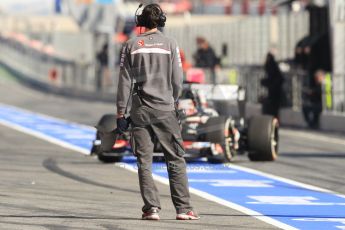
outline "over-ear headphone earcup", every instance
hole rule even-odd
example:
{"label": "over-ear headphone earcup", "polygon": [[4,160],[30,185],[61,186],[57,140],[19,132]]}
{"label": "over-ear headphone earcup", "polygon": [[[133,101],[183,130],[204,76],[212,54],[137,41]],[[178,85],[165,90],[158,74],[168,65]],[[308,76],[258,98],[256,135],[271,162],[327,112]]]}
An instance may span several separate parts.
{"label": "over-ear headphone earcup", "polygon": [[143,26],[142,19],[141,15],[138,15],[137,13],[139,9],[143,6],[142,2],[138,7],[135,13],[135,20],[136,26],[139,26],[137,27],[142,26]]}
{"label": "over-ear headphone earcup", "polygon": [[[141,3],[136,11],[136,15],[135,17],[136,25],[139,27],[149,27],[151,23],[152,22],[146,21],[149,19],[143,15],[143,11],[139,16],[137,13],[137,12],[142,6],[142,4]],[[158,19],[156,22],[158,27],[164,27],[165,25],[166,20],[166,16],[159,5],[157,4],[150,4],[152,5],[148,5],[149,6],[154,5],[152,6],[159,10]],[[156,15],[156,20],[157,20],[157,16]],[[145,12],[145,10],[147,6],[144,9]]]}
{"label": "over-ear headphone earcup", "polygon": [[160,18],[158,26],[160,27],[164,27],[165,25],[166,19],[166,15],[163,13],[161,13],[159,18]]}
{"label": "over-ear headphone earcup", "polygon": [[137,15],[137,25],[138,27],[142,27],[146,25],[145,24],[144,19],[142,15]]}
{"label": "over-ear headphone earcup", "polygon": [[139,16],[137,15],[136,14],[135,19],[136,26],[139,26],[140,22],[139,24]]}

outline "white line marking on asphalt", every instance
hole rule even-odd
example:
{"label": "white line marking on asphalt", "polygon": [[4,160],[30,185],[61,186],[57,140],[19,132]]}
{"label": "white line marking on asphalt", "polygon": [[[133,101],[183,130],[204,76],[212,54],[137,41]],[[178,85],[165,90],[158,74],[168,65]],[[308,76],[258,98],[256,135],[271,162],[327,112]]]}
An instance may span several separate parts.
{"label": "white line marking on asphalt", "polygon": [[[197,189],[191,188],[190,187],[190,192],[200,197],[219,204],[233,209],[253,217],[267,223],[282,229],[289,230],[298,230],[298,229],[278,221],[264,215],[260,213],[244,207],[234,203],[228,201],[212,195],[210,194]],[[137,169],[131,165],[129,164],[124,163],[120,163],[118,164],[114,164],[118,167],[123,168],[132,172],[137,173]],[[155,174],[153,174],[153,178],[157,181],[163,184],[168,185],[169,185],[169,180],[165,178]],[[127,165],[124,168],[123,165]]]}
{"label": "white line marking on asphalt", "polygon": [[[205,169],[207,170],[201,169],[195,169],[191,168],[191,169],[187,167],[187,173],[192,174],[200,174],[198,173],[207,174],[233,174],[237,173],[237,171],[231,170],[211,170]],[[156,170],[155,171],[159,173],[164,172],[162,173],[167,172],[167,170],[165,167],[164,169],[160,169]]]}
{"label": "white line marking on asphalt", "polygon": [[189,182],[202,183],[207,183],[215,187],[243,187],[262,188],[266,188],[270,187],[271,188],[275,186],[271,184],[275,183],[273,181],[261,180],[244,180],[238,179],[234,180],[222,179],[189,179]]}
{"label": "white line marking on asphalt", "polygon": [[249,199],[256,200],[254,201],[245,202],[248,204],[272,205],[295,205],[314,206],[333,206],[337,205],[341,206],[345,206],[345,203],[324,202],[316,202],[320,200],[319,199],[311,196],[248,196]]}
{"label": "white line marking on asphalt", "polygon": [[289,179],[278,176],[271,174],[259,171],[254,169],[248,168],[241,166],[230,164],[226,165],[230,168],[244,171],[250,173],[280,181],[286,183],[300,187],[311,190],[316,191],[322,192],[335,195],[340,197],[345,198],[345,195],[326,189],[322,188],[312,185],[307,184]]}
{"label": "white line marking on asphalt", "polygon": [[[217,197],[197,189],[190,188],[190,192],[203,198],[214,202],[219,204],[236,210],[253,217],[272,225],[286,230],[298,230],[295,228],[266,216],[263,216],[262,214],[234,203],[228,201]],[[87,155],[89,154],[89,150],[75,146],[65,142],[38,132],[29,129],[10,122],[5,121],[0,118],[0,123],[3,125],[16,130],[36,137],[45,140],[49,142],[74,151]],[[231,164],[227,167],[240,170],[263,176],[287,183],[298,186],[308,189],[332,194],[345,198],[345,195],[339,194],[330,190],[325,189],[311,185],[306,184],[270,174],[236,165]],[[0,105],[11,107],[14,109],[39,115],[51,119],[59,120],[69,124],[73,124],[77,126],[94,130],[93,128],[88,126],[74,123],[61,119],[38,113],[34,113],[30,111],[22,109],[12,106],[5,105],[0,102]],[[122,162],[119,164],[115,164],[116,167],[123,168],[130,171],[137,173],[137,170],[131,165]],[[153,174],[155,180],[164,184],[169,185],[169,180],[163,177]],[[308,136],[302,135],[300,136],[303,137],[308,138]],[[126,165],[126,167],[122,166]]]}

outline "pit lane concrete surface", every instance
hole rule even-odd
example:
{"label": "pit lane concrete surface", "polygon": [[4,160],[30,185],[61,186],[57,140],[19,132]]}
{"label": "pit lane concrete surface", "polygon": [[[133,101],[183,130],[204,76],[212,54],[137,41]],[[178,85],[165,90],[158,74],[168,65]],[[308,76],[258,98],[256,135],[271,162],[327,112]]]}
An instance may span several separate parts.
{"label": "pit lane concrete surface", "polygon": [[[251,216],[220,204],[210,201],[199,196],[193,195],[192,200],[195,207],[202,216],[201,220],[193,222],[179,222],[174,220],[174,210],[170,200],[168,186],[157,182],[160,191],[163,209],[161,213],[162,220],[158,222],[144,222],[139,219],[142,202],[140,196],[136,174],[120,167],[101,164],[95,159],[17,131],[4,126],[0,126],[1,134],[0,143],[0,169],[2,177],[0,191],[0,229],[170,229],[278,229],[277,225],[272,225],[257,219],[257,216]],[[343,169],[345,153],[344,148],[343,136],[335,134],[322,134],[313,132],[282,129],[281,134],[280,146],[281,153],[279,159],[273,163],[261,163],[249,162],[246,156],[239,156],[233,164],[301,182],[344,194],[345,192]],[[115,111],[114,105],[107,103],[83,101],[46,94],[29,89],[21,85],[10,77],[1,77],[0,88],[0,103],[13,106],[86,125],[93,126],[102,114]],[[343,214],[331,215],[325,216],[305,216],[310,217],[332,219],[335,223],[335,229],[342,229]]]}

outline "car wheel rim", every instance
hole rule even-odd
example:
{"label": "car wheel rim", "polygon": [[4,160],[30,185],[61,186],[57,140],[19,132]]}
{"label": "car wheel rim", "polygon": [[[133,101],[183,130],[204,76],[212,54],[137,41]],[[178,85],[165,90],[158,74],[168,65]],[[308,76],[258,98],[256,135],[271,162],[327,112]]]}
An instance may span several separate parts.
{"label": "car wheel rim", "polygon": [[277,157],[278,151],[279,136],[278,135],[278,121],[275,117],[272,122],[272,129],[273,129],[271,133],[271,151],[273,159],[275,159]]}
{"label": "car wheel rim", "polygon": [[231,119],[227,119],[226,123],[225,124],[225,130],[227,130],[227,132],[228,136],[225,137],[225,141],[224,141],[225,146],[224,153],[227,160],[231,161],[231,160],[233,157],[234,148],[233,150],[234,143],[233,142],[234,139],[231,124]]}

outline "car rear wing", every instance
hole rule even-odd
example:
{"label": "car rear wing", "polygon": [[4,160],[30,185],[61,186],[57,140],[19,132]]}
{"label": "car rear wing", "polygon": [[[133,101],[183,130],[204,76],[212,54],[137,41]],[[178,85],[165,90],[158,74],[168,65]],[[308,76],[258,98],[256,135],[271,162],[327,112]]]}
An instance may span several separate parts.
{"label": "car rear wing", "polygon": [[197,91],[199,94],[203,94],[206,98],[208,100],[216,100],[237,101],[241,95],[240,96],[239,89],[240,87],[236,85],[232,85],[218,84],[217,85],[211,84],[190,84],[189,86],[193,91]]}
{"label": "car rear wing", "polygon": [[246,117],[246,90],[242,87],[237,85],[215,84],[217,85],[211,84],[188,84],[185,86],[190,87],[191,90],[196,91],[200,95],[198,96],[203,96],[206,100],[215,101],[228,101],[237,103],[238,110],[238,114],[240,119],[241,125],[244,126],[244,122]]}

